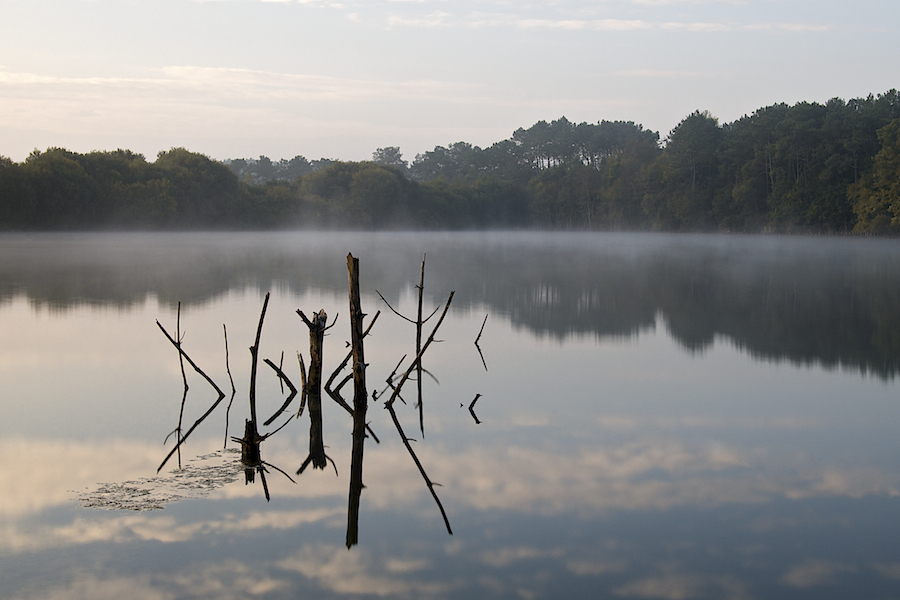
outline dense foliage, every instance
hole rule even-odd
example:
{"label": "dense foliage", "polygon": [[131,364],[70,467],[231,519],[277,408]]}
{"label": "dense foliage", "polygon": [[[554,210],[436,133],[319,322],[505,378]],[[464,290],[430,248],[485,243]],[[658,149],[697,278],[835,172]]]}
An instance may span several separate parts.
{"label": "dense foliage", "polygon": [[484,149],[461,141],[420,154],[408,165],[397,147],[377,148],[371,162],[309,161],[301,156],[275,162],[267,158],[230,160],[223,164],[180,148],[160,153],[152,164],[140,155],[125,150],[79,154],[58,148],[34,152],[20,165],[0,156],[0,228],[10,230],[112,228],[139,229],[329,227],[374,228],[448,228],[527,227],[557,229],[607,229],[687,231],[757,231],[900,234],[900,92],[892,90],[875,98],[769,106],[724,126],[707,112],[693,112],[664,138],[631,122],[573,123],[564,118],[540,122]]}

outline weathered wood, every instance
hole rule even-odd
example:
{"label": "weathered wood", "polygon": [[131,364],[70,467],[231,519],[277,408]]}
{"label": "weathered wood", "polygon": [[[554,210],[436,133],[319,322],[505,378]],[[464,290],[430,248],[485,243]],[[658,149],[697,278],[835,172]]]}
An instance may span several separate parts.
{"label": "weathered wood", "polygon": [[[281,414],[286,411],[296,396],[298,391],[291,381],[283,371],[280,366],[276,366],[270,359],[264,359],[264,362],[274,370],[278,376],[282,384],[282,390],[285,383],[289,386],[290,393],[281,406],[269,419],[264,422],[264,426],[268,426]],[[283,352],[282,354],[282,361],[283,359]]]}
{"label": "weathered wood", "polygon": [[[409,442],[411,440],[406,435],[397,416],[393,406],[395,401],[400,397],[400,392],[403,386],[408,380],[411,373],[420,363],[425,352],[434,340],[436,334],[446,315],[455,292],[451,292],[439,319],[430,335],[412,363],[405,372],[396,386],[390,384],[393,389],[391,396],[383,407],[388,411],[405,447],[416,465],[441,513],[448,533],[452,535],[452,530],[446,513],[434,488],[436,484],[430,479]],[[393,376],[388,378],[389,382],[393,381]]]}
{"label": "weathered wood", "polygon": [[321,390],[324,332],[327,326],[327,315],[323,308],[318,313],[314,314],[312,320],[308,319],[302,311],[297,310],[298,314],[308,326],[309,330],[310,354],[310,364],[307,376],[307,405],[310,418],[310,430],[309,455],[296,473],[300,474],[311,463],[313,468],[324,469],[327,465],[327,460],[324,449]]}
{"label": "weathered wood", "polygon": [[359,508],[362,490],[364,486],[362,479],[368,393],[366,389],[363,322],[364,314],[361,308],[359,285],[359,261],[349,253],[347,257],[352,357],[352,366],[354,386],[352,444],[347,532],[346,543],[348,548],[358,543],[358,526]]}
{"label": "weathered wood", "polygon": [[[351,350],[347,354],[342,362],[333,372],[324,386],[324,389],[328,395],[352,417],[353,413],[353,408],[345,401],[340,392],[340,390],[347,381],[352,378],[352,373],[339,383],[336,388],[332,388],[332,384],[337,376],[343,371],[352,358],[353,354],[352,345]],[[363,334],[364,339],[369,333],[380,315],[380,310],[376,312]],[[379,439],[368,424],[366,430],[368,434],[376,443],[380,443]]]}
{"label": "weathered wood", "polygon": [[158,327],[175,347],[178,349],[179,353],[194,369],[199,374],[215,389],[218,394],[218,398],[206,412],[177,440],[176,447],[172,449],[159,466],[157,472],[159,472],[171,457],[181,446],[201,422],[205,420],[224,398],[225,394],[205,372],[197,366],[189,356],[184,351],[180,343],[173,338],[157,320],[156,323]]}
{"label": "weathered wood", "polygon": [[228,437],[230,409],[236,394],[236,389],[230,369],[229,356],[229,352],[227,336],[227,328],[223,322],[223,328],[225,351],[226,370],[231,384],[232,392],[226,409],[225,428],[225,434],[224,445],[227,447]]}
{"label": "weathered wood", "polygon": [[486,371],[488,370],[484,356],[480,347],[479,342],[489,315],[486,314],[480,330],[474,342],[474,344],[476,347],[483,363],[483,365]]}
{"label": "weathered wood", "polygon": [[183,383],[183,395],[179,415],[178,425],[176,431],[176,436],[179,470],[182,466],[181,453],[181,448],[183,417],[186,400],[189,389],[184,366],[184,361],[181,350],[182,336],[180,328],[180,315],[181,303],[179,300],[178,304],[176,326],[176,333],[177,347],[179,351],[179,360]]}
{"label": "weathered wood", "polygon": [[251,421],[255,424],[257,423],[256,408],[256,379],[258,363],[258,353],[262,328],[270,295],[268,292],[265,297],[258,324],[256,336],[254,344],[250,349],[252,359],[250,377],[249,400],[250,405]]}
{"label": "weathered wood", "polygon": [[[423,323],[422,318],[425,269],[425,255],[423,255],[420,276],[420,282],[418,288],[418,304],[416,326],[416,352],[417,356],[421,352],[422,332]],[[419,415],[420,430],[424,439],[424,411],[423,400],[422,363],[420,359],[417,365],[417,387],[418,399],[417,404]]]}
{"label": "weathered wood", "polygon": [[474,411],[474,407],[476,403],[481,396],[481,394],[477,394],[469,406],[468,409],[476,424],[481,424],[481,422],[478,418]]}
{"label": "weathered wood", "polygon": [[262,463],[260,448],[260,437],[258,433],[256,425],[249,418],[245,422],[245,428],[244,437],[240,439],[235,439],[241,446],[241,461],[245,466],[256,467]]}

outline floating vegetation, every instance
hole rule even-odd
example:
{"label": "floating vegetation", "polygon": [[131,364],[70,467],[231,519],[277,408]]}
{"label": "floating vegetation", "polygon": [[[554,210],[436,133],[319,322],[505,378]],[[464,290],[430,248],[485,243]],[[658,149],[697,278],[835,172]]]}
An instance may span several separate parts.
{"label": "floating vegetation", "polygon": [[94,490],[78,493],[77,497],[82,507],[106,510],[128,510],[140,512],[163,509],[166,505],[183,499],[205,497],[215,490],[238,480],[244,472],[244,466],[241,462],[240,449],[228,448],[194,458],[187,462],[183,467],[163,476],[158,476],[117,483],[102,483]]}

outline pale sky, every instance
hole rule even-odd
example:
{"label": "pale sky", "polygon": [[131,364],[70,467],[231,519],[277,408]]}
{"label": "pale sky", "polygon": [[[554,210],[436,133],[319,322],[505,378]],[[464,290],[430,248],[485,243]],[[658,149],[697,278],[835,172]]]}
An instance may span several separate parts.
{"label": "pale sky", "polygon": [[708,110],[725,123],[773,103],[862,97],[900,87],[900,0],[563,0],[536,2],[509,0],[207,0],[0,0],[0,154],[21,162],[33,150],[57,145],[79,152],[127,148],[154,159],[158,151],[180,146],[219,159],[242,157],[368,159],[377,147],[399,146],[407,161],[437,145],[466,141],[483,147],[509,137],[515,129],[564,116],[573,121],[632,120],[664,136],[693,110]]}

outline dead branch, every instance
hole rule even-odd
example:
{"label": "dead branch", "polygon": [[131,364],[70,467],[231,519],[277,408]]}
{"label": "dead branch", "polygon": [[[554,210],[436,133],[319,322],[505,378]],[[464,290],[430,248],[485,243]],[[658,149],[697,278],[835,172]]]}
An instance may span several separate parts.
{"label": "dead branch", "polygon": [[[436,307],[426,320],[422,318],[423,310],[424,281],[425,273],[426,254],[423,254],[420,273],[420,281],[417,287],[418,291],[417,314],[416,320],[414,321],[404,316],[394,309],[380,293],[376,289],[376,292],[392,311],[400,317],[416,326],[416,352],[417,356],[421,352],[422,329],[423,324],[435,315],[440,306]],[[416,365],[417,397],[416,409],[418,409],[420,430],[424,438],[424,413],[422,381],[422,376],[423,368],[420,360]]]}
{"label": "dead branch", "polygon": [[192,359],[185,353],[179,342],[172,338],[162,325],[156,320],[157,325],[167,338],[179,351],[179,355],[184,357],[194,370],[199,374],[215,389],[218,394],[218,398],[212,405],[191,427],[176,443],[176,447],[172,449],[162,462],[158,468],[157,473],[159,472],[171,457],[187,439],[196,428],[219,404],[224,399],[225,395],[210,377],[194,363]]}
{"label": "dead branch", "polygon": [[229,402],[226,409],[226,415],[225,438],[223,446],[227,445],[230,409],[236,394],[236,389],[230,369],[229,358],[229,352],[227,338],[227,328],[223,322],[223,329],[225,344],[225,348],[226,370],[231,384],[232,392]]}
{"label": "dead branch", "polygon": [[366,389],[363,320],[365,315],[362,311],[359,286],[359,260],[348,253],[347,257],[352,356],[352,374],[354,383],[352,443],[348,511],[348,524],[346,538],[347,549],[358,543],[358,520],[361,495],[364,486],[362,478],[363,469],[364,443],[367,429],[366,420],[368,393]]}
{"label": "dead branch", "polygon": [[301,353],[297,350],[297,355],[301,376],[301,400],[299,409],[296,417],[299,418],[302,414],[307,402],[307,385],[306,370]]}
{"label": "dead branch", "polygon": [[385,404],[388,410],[399,434],[408,452],[412,458],[424,480],[440,511],[449,535],[452,535],[452,530],[448,518],[440,500],[434,489],[435,484],[431,481],[414,451],[409,442],[410,438],[406,436],[399,421],[393,406]]}
{"label": "dead branch", "polygon": [[[340,406],[352,416],[353,414],[353,409],[344,399],[340,393],[340,389],[352,378],[352,374],[347,376],[338,384],[337,388],[332,389],[332,383],[339,373],[346,367],[353,355],[352,346],[351,349],[347,354],[342,362],[333,372],[324,386],[326,393]],[[380,310],[377,311],[364,333],[363,337],[367,337],[380,314]],[[379,439],[367,424],[366,430],[376,443],[380,443]]]}
{"label": "dead branch", "polygon": [[176,440],[177,442],[176,447],[178,451],[178,462],[179,470],[182,466],[180,445],[183,420],[183,415],[189,388],[184,367],[184,361],[181,352],[182,336],[180,328],[180,313],[181,303],[179,300],[178,304],[176,324],[176,332],[177,346],[179,350],[179,358],[180,368],[183,380],[183,395],[180,407],[178,425],[176,429]]}
{"label": "dead branch", "polygon": [[486,314],[479,332],[474,342],[476,346],[480,340],[487,320],[489,315],[487,314]]}
{"label": "dead branch", "polygon": [[[418,302],[416,326],[416,353],[419,354],[421,350],[422,328],[423,323],[422,318],[422,311],[424,287],[425,265],[425,256],[423,253],[423,258],[421,266],[420,281],[418,288]],[[417,365],[417,387],[418,399],[417,406],[419,413],[419,418],[420,430],[424,438],[424,412],[422,386],[422,364],[420,359]]]}
{"label": "dead branch", "polygon": [[474,342],[474,344],[476,347],[483,363],[483,365],[486,371],[488,370],[484,356],[481,349],[479,345],[479,341],[483,332],[488,316],[487,314],[486,314],[479,333]]}
{"label": "dead branch", "polygon": [[477,394],[469,406],[468,409],[476,424],[481,424],[481,422],[475,414],[474,409],[475,404],[481,396],[481,394]]}
{"label": "dead branch", "polygon": [[[400,366],[405,359],[407,355],[403,355],[403,356],[395,367],[391,373],[385,380],[386,384],[387,384],[380,394],[373,393],[373,399],[380,399],[388,389],[394,390],[393,380]],[[399,396],[400,401],[405,405],[406,403],[402,396]]]}
{"label": "dead branch", "polygon": [[282,406],[263,424],[266,426],[270,425],[279,415],[286,411],[288,407],[296,396],[298,392],[297,388],[293,384],[284,372],[269,359],[264,359],[264,362],[274,370],[282,383],[282,390],[285,382],[290,390],[290,393]]}
{"label": "dead branch", "polygon": [[392,306],[383,296],[377,289],[376,292],[382,300],[394,314],[407,321],[412,324],[415,324],[416,322],[403,315],[396,310]]}
{"label": "dead branch", "polygon": [[259,472],[262,484],[264,490],[264,494],[267,501],[270,501],[270,495],[267,484],[266,477],[265,478],[266,470],[261,463],[257,468],[258,473]]}
{"label": "dead branch", "polygon": [[451,292],[438,321],[422,348],[395,388],[391,383],[393,391],[391,396],[385,405],[406,448],[420,472],[443,517],[448,533],[452,535],[452,531],[446,513],[434,488],[435,484],[431,481],[409,442],[410,438],[406,437],[399,420],[393,407],[394,402],[398,398],[403,385],[405,384],[414,368],[420,363],[423,355],[434,340],[436,334],[446,315],[455,292]]}
{"label": "dead branch", "polygon": [[260,316],[254,345],[250,347],[251,357],[252,357],[250,377],[250,383],[249,398],[251,419],[254,425],[258,423],[256,415],[256,380],[258,361],[258,352],[263,324],[270,295],[268,292],[265,297]]}
{"label": "dead branch", "polygon": [[322,358],[324,332],[327,327],[327,315],[324,309],[315,314],[312,320],[308,319],[299,308],[296,312],[307,325],[309,329],[310,351],[310,365],[306,387],[310,420],[310,432],[309,455],[297,472],[299,475],[311,461],[314,468],[323,469],[328,465],[324,449],[322,415],[321,392]]}
{"label": "dead branch", "polygon": [[442,313],[434,329],[420,351],[418,353],[414,360],[402,377],[399,384],[394,389],[391,397],[387,402],[385,406],[392,405],[406,381],[408,380],[411,373],[421,361],[422,357],[427,349],[434,340],[434,336],[442,323],[446,315],[455,292],[451,292],[445,305]]}

